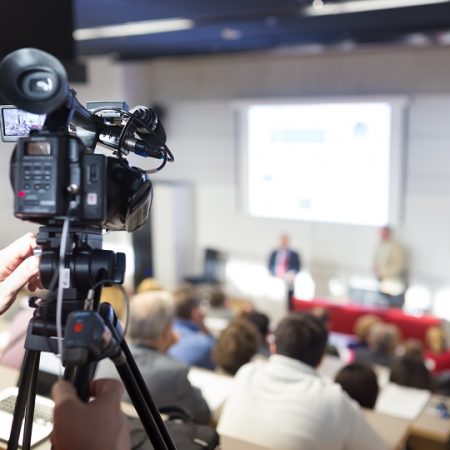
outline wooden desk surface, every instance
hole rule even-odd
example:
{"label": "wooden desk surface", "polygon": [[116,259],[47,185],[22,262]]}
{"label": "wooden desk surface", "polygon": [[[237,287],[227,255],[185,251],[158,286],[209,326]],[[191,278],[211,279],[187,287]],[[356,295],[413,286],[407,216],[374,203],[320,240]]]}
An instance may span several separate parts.
{"label": "wooden desk surface", "polygon": [[412,422],[410,429],[410,435],[428,439],[439,443],[446,444],[450,442],[450,418],[443,418],[436,414],[436,404],[440,402],[445,403],[450,412],[450,398],[438,395],[433,395],[427,405],[417,419]]}
{"label": "wooden desk surface", "polygon": [[406,442],[409,434],[410,422],[404,419],[387,415],[373,410],[363,409],[364,415],[372,427],[385,442],[390,450],[401,450]]}

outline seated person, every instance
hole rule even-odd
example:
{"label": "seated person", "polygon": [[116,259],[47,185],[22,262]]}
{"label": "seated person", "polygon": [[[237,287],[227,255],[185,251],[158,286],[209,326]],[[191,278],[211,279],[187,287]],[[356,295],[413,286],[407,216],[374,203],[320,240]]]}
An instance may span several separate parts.
{"label": "seated person", "polygon": [[380,365],[389,367],[400,339],[400,333],[399,329],[396,325],[379,322],[371,326],[368,338],[368,348],[360,348],[355,350],[354,355],[354,360],[357,362]]}
{"label": "seated person", "polygon": [[405,354],[402,356],[396,357],[391,364],[389,380],[392,382],[402,386],[417,388],[418,389],[433,390],[433,385],[431,373],[428,370],[422,358],[421,358],[416,355]]}
{"label": "seated person", "polygon": [[370,366],[363,364],[353,363],[343,367],[337,374],[335,378],[335,382],[340,385],[344,391],[362,407],[370,409],[374,408],[379,392],[379,386],[376,374]]}
{"label": "seated person", "polygon": [[424,346],[422,342],[418,339],[412,338],[404,340],[402,344],[398,347],[396,353],[401,356],[402,355],[407,355],[411,356],[416,357],[423,360],[424,358]]}
{"label": "seated person", "polygon": [[292,450],[333,450],[337,449],[356,450],[383,450],[387,447],[366,420],[357,403],[350,399],[337,384],[322,379],[315,370],[323,358],[327,341],[327,330],[319,320],[310,314],[292,313],[280,321],[275,332],[275,353],[266,361],[251,362],[243,366],[235,376],[234,390],[225,405],[218,426],[219,434],[225,435],[275,449]]}
{"label": "seated person", "polygon": [[212,357],[217,369],[219,369],[229,375],[234,375],[240,367],[250,361],[257,352],[260,346],[260,338],[259,333],[255,326],[249,322],[243,319],[237,319],[232,322],[222,331],[217,340],[213,349]]}
{"label": "seated person", "polygon": [[243,313],[242,316],[243,319],[248,321],[254,325],[257,329],[259,333],[261,345],[258,351],[258,355],[262,357],[267,357],[271,354],[268,341],[270,320],[268,316],[261,312],[252,309],[252,310]]}
{"label": "seated person", "polygon": [[361,348],[367,348],[368,344],[367,340],[371,327],[376,323],[381,322],[381,318],[373,314],[365,314],[358,318],[355,323],[353,329],[354,334],[357,338],[355,342],[350,343],[348,346],[349,349],[354,350]]}
{"label": "seated person", "polygon": [[214,339],[209,333],[204,324],[204,316],[196,288],[192,286],[184,286],[174,292],[175,307],[176,319],[174,323],[174,329],[179,336],[179,341],[169,348],[169,355],[175,359],[188,365],[202,367],[208,369],[214,369],[211,354],[214,343]]}
{"label": "seated person", "polygon": [[229,307],[228,300],[223,290],[218,286],[209,286],[203,289],[201,293],[202,300],[205,304],[206,311],[205,314],[207,318],[214,318],[226,320],[227,324],[234,319],[234,315],[233,311]]}
{"label": "seated person", "polygon": [[[191,414],[193,420],[199,423],[208,423],[210,416],[210,411],[199,390],[191,385],[187,376],[190,367],[169,357],[166,352],[176,339],[172,327],[175,309],[172,295],[167,291],[142,292],[132,298],[130,304],[130,314],[129,335],[132,342],[130,350],[154,401],[159,408],[177,406]],[[95,377],[118,378],[117,370],[110,360],[101,360]]]}
{"label": "seated person", "polygon": [[450,350],[448,349],[444,332],[442,328],[437,326],[432,326],[427,329],[425,340],[426,345],[425,354],[426,360],[431,361],[433,368],[433,374],[439,374],[450,369]]}

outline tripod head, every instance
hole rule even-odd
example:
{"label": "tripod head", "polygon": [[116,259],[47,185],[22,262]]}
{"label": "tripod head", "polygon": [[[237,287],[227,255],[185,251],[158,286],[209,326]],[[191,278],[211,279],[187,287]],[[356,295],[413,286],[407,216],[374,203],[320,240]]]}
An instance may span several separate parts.
{"label": "tripod head", "polygon": [[[102,234],[100,230],[75,227],[69,231],[64,250],[63,286],[62,320],[64,324],[70,312],[86,310],[97,310],[100,294],[101,284],[123,284],[125,269],[125,254],[101,249],[102,243]],[[40,277],[44,288],[48,289],[48,295],[43,299],[32,297],[31,306],[36,308],[34,319],[34,333],[52,336],[56,335],[56,305],[55,286],[59,269],[59,254],[61,250],[62,229],[58,227],[40,227],[37,237],[37,243],[42,249],[40,264]]]}

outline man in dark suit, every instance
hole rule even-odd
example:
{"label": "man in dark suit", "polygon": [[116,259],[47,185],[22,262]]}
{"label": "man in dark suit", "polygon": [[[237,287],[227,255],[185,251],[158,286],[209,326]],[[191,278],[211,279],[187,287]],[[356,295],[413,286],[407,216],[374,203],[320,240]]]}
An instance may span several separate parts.
{"label": "man in dark suit", "polygon": [[289,236],[283,233],[280,238],[279,248],[270,253],[268,265],[269,272],[274,276],[281,278],[286,282],[288,290],[288,310],[292,311],[292,297],[294,289],[294,277],[301,269],[301,261],[299,253],[289,248]]}

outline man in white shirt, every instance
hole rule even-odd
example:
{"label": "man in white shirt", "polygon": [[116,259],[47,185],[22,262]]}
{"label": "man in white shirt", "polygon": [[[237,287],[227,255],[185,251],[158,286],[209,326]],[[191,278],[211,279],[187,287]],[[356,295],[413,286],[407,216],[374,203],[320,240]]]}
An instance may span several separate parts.
{"label": "man in white shirt", "polygon": [[315,371],[323,356],[327,341],[327,331],[321,322],[310,314],[293,313],[284,318],[279,324],[275,333],[275,352],[267,362],[258,362],[250,363],[242,367],[235,377],[235,390],[224,407],[218,426],[219,433],[274,449],[295,450],[386,450],[386,445],[366,421],[358,405],[346,395],[339,385],[321,378]]}

